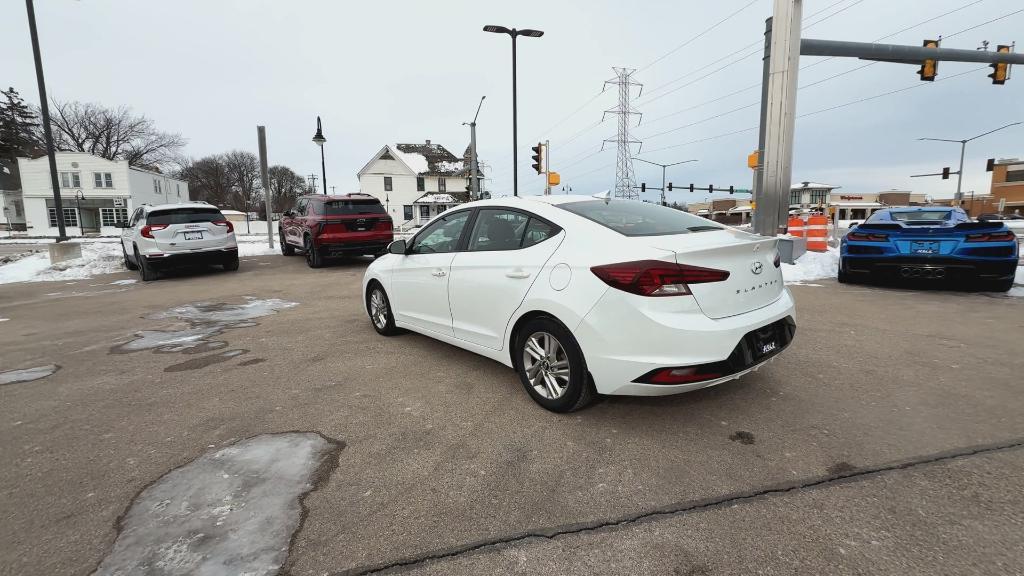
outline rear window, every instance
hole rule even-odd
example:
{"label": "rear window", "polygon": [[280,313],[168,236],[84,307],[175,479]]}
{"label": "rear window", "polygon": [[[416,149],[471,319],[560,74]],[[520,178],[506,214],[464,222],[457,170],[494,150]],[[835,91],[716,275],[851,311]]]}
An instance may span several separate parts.
{"label": "rear window", "polygon": [[[908,221],[940,221],[949,220],[952,216],[953,212],[948,210],[940,211],[920,211],[890,212],[890,220],[903,222]],[[873,221],[884,220],[881,217],[876,219],[873,217],[868,220]]]}
{"label": "rear window", "polygon": [[319,203],[318,212],[321,214],[330,216],[349,215],[372,214],[385,214],[384,208],[378,201],[372,200],[332,200]]}
{"label": "rear window", "polygon": [[678,210],[650,203],[634,201],[613,200],[607,203],[602,200],[563,203],[557,206],[627,236],[649,236],[683,234],[693,232],[720,230],[722,226],[717,225],[707,219]]}
{"label": "rear window", "polygon": [[158,210],[153,211],[148,214],[147,220],[147,224],[154,225],[166,225],[222,221],[226,219],[217,208],[207,207],[189,207],[187,208],[181,208]]}

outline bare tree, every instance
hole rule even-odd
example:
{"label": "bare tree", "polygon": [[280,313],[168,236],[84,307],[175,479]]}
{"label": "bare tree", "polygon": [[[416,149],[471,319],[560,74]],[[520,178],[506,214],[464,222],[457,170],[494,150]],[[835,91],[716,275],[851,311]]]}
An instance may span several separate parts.
{"label": "bare tree", "polygon": [[222,157],[218,155],[212,155],[194,161],[190,160],[180,161],[180,168],[176,171],[175,176],[186,181],[189,188],[191,198],[195,200],[202,200],[221,207],[232,206],[232,183]]}
{"label": "bare tree", "polygon": [[281,212],[293,206],[297,197],[307,192],[307,184],[305,179],[286,166],[276,165],[268,169],[272,208],[273,212]]}
{"label": "bare tree", "polygon": [[128,161],[131,165],[150,168],[166,167],[174,162],[187,141],[179,134],[159,131],[152,120],[142,115],[135,115],[129,107],[108,108],[97,103],[61,102],[54,99],[52,104],[51,123],[55,146],[59,150],[88,152],[107,159]]}
{"label": "bare tree", "polygon": [[236,209],[246,212],[254,212],[259,210],[259,206],[262,201],[262,185],[260,181],[260,165],[257,156],[250,151],[233,150],[222,156],[227,175],[232,187],[232,204]]}

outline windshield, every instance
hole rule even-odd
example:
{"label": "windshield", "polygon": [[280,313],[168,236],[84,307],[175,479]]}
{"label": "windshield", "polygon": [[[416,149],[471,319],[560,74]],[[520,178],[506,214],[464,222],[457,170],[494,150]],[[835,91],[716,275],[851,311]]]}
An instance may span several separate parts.
{"label": "windshield", "polygon": [[[890,212],[890,220],[903,222],[908,221],[936,221],[949,220],[952,215],[952,211],[946,210],[940,211],[917,211],[895,212]],[[877,221],[873,217],[872,220]]]}
{"label": "windshield", "polygon": [[649,236],[683,234],[693,232],[720,230],[724,228],[711,221],[676,209],[645,202],[614,200],[607,203],[602,200],[571,202],[557,206],[627,236]]}
{"label": "windshield", "polygon": [[370,214],[386,214],[383,207],[377,200],[331,200],[322,203],[323,214],[332,216],[343,215]]}
{"label": "windshield", "polygon": [[149,213],[147,220],[147,224],[154,225],[163,225],[195,223],[221,221],[226,220],[218,208],[206,207],[189,207],[187,208],[181,208],[158,210]]}

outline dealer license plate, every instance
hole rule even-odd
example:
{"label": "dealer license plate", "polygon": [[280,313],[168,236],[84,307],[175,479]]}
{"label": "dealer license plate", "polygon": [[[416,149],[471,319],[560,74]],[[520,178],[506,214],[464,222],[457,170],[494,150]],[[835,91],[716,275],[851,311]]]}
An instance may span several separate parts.
{"label": "dealer license plate", "polygon": [[919,242],[911,242],[911,252],[915,254],[935,254],[939,252],[939,243],[931,241],[923,241]]}
{"label": "dealer license plate", "polygon": [[195,231],[193,232],[184,232],[184,240],[202,240],[203,236],[202,231]]}

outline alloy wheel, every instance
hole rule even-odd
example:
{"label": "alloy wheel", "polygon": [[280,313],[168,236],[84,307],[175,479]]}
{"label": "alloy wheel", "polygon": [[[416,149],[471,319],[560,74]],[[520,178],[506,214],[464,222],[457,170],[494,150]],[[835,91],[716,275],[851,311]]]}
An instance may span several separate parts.
{"label": "alloy wheel", "polygon": [[525,342],[523,350],[523,366],[528,380],[536,392],[544,398],[552,400],[557,399],[564,395],[569,386],[570,374],[570,366],[568,357],[562,345],[552,334],[545,332],[534,332]]}
{"label": "alloy wheel", "polygon": [[371,320],[377,328],[383,330],[387,325],[387,316],[388,312],[383,293],[379,288],[372,292],[370,300],[370,312]]}

